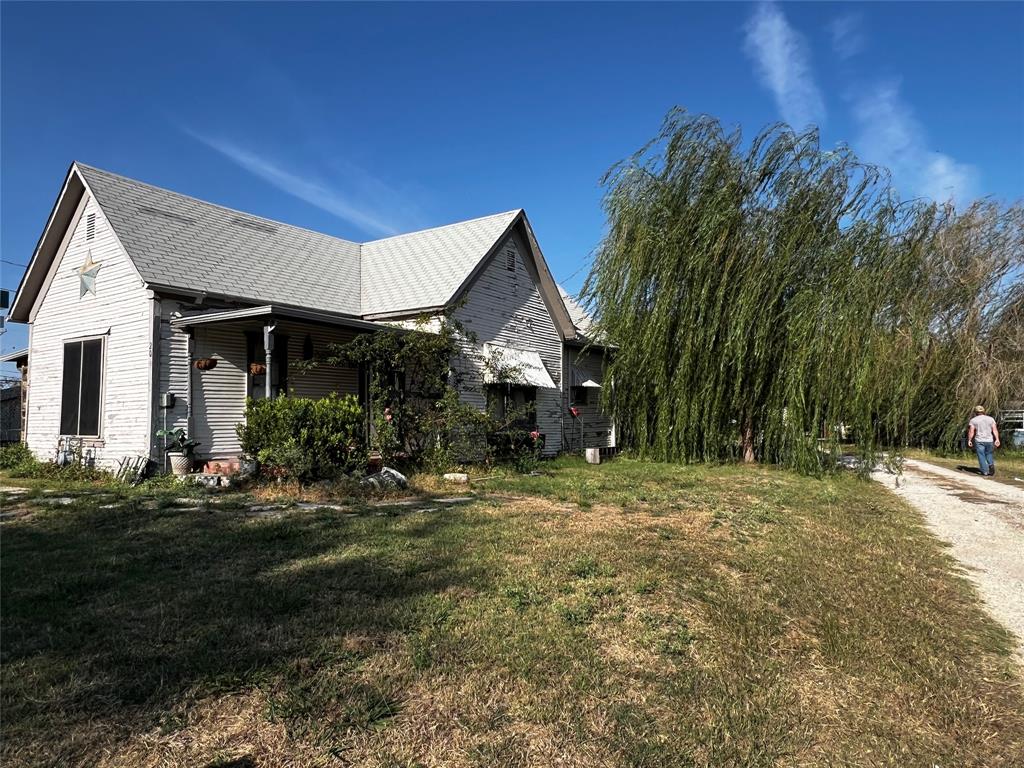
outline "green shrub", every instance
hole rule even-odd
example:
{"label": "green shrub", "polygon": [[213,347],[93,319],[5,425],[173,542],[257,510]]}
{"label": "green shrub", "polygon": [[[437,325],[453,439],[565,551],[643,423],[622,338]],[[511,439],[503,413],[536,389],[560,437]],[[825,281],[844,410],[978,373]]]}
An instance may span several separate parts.
{"label": "green shrub", "polygon": [[33,455],[24,443],[16,443],[9,445],[0,447],[0,470],[12,470],[24,465],[35,463],[35,459]]}
{"label": "green shrub", "polygon": [[111,479],[111,475],[102,469],[75,462],[62,466],[50,461],[38,461],[29,449],[21,443],[0,447],[0,470],[7,472],[11,477],[91,482]]}
{"label": "green shrub", "polygon": [[242,450],[248,456],[257,460],[269,475],[290,477],[303,481],[334,478],[343,473],[365,467],[364,413],[356,397],[349,395],[342,397],[333,394],[323,399],[283,397],[267,400],[248,400],[246,411],[246,422],[237,426]]}

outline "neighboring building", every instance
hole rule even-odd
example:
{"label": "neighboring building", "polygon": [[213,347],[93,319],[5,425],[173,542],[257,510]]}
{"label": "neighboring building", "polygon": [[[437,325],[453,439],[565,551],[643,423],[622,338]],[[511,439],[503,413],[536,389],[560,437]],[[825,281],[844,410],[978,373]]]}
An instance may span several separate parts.
{"label": "neighboring building", "polygon": [[1018,447],[1024,447],[1024,402],[1020,401],[1007,402],[1000,410],[996,416],[1000,429],[1003,434],[1003,444]]}
{"label": "neighboring building", "polygon": [[25,408],[27,389],[27,371],[28,349],[21,349],[0,355],[0,363],[12,363],[18,368],[18,377],[5,377],[0,392],[0,444],[8,444],[22,441],[24,437],[24,423],[26,412]]}
{"label": "neighboring building", "polygon": [[22,387],[20,383],[15,383],[0,387],[0,444],[7,444],[20,442],[21,438],[22,402]]}
{"label": "neighboring building", "polygon": [[[10,320],[30,324],[24,433],[26,443],[39,458],[53,456],[59,439],[74,436],[100,464],[110,465],[127,455],[161,456],[157,429],[182,426],[200,443],[198,455],[211,459],[231,459],[240,453],[235,426],[244,419],[245,397],[322,396],[331,392],[361,394],[363,375],[356,369],[318,367],[303,376],[290,365],[331,344],[448,309],[477,337],[458,357],[463,400],[483,408],[493,393],[536,403],[536,420],[549,454],[581,447],[577,421],[569,412],[570,398],[581,399],[583,446],[614,447],[614,430],[590,393],[601,386],[601,350],[585,337],[586,317],[570,299],[570,310],[551,276],[525,213],[519,210],[360,244],[239,212],[76,163],[72,164],[11,308]],[[484,363],[494,353],[516,361],[521,381],[488,383]]]}

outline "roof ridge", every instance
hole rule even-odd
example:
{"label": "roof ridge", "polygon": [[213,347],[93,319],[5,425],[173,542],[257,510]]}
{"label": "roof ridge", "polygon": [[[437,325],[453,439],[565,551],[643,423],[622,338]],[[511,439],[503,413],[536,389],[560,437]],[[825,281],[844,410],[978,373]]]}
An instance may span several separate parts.
{"label": "roof ridge", "polygon": [[272,224],[310,233],[342,242],[347,244],[361,247],[362,243],[353,240],[349,240],[317,230],[285,222],[227,206],[184,193],[150,183],[78,161],[73,161],[74,166],[97,172],[138,185],[183,198],[231,213],[246,216]]}
{"label": "roof ridge", "polygon": [[362,243],[363,246],[370,245],[433,231],[462,225],[498,217],[521,213],[524,209],[518,208],[505,211],[453,222],[446,224],[394,235],[369,241]]}
{"label": "roof ridge", "polygon": [[74,166],[97,172],[129,182],[193,201],[235,214],[247,216],[277,225],[284,226],[340,241],[352,245],[363,246],[446,228],[511,214],[518,214],[524,210],[519,208],[457,221],[368,241],[359,241],[349,240],[334,235],[234,208],[134,178],[76,160]]}

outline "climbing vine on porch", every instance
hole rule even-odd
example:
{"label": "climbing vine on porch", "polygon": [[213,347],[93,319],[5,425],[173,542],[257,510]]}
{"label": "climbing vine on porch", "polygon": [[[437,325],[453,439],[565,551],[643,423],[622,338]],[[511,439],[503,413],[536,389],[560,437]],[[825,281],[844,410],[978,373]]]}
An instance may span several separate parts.
{"label": "climbing vine on porch", "polygon": [[[463,463],[492,460],[503,452],[523,453],[522,447],[535,454],[528,431],[522,435],[514,434],[525,413],[511,410],[500,415],[471,406],[459,394],[467,384],[463,366],[455,363],[462,356],[474,354],[478,339],[460,323],[451,311],[421,318],[406,327],[363,334],[346,343],[330,345],[311,361],[297,364],[298,371],[324,365],[354,368],[363,376],[368,405],[369,449],[379,451],[385,463],[417,462],[441,470]],[[514,378],[517,371],[487,358],[483,367],[499,380]]]}

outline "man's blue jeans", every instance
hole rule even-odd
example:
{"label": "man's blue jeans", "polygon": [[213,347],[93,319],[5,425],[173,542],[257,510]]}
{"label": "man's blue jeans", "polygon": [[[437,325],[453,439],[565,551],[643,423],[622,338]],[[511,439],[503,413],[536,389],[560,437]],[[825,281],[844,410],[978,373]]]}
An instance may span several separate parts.
{"label": "man's blue jeans", "polygon": [[977,454],[979,465],[982,475],[987,475],[995,471],[994,456],[994,442],[983,442],[975,441],[975,449]]}

